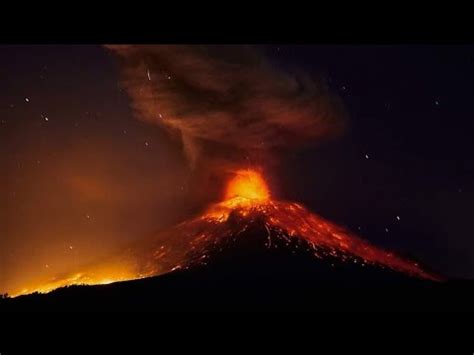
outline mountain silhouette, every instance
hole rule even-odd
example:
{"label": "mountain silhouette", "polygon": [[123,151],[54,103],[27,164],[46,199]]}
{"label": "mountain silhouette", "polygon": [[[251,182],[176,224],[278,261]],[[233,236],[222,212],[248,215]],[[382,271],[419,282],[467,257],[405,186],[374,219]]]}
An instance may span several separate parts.
{"label": "mountain silhouette", "polygon": [[9,310],[259,310],[407,310],[470,309],[474,288],[472,282],[447,280],[420,263],[374,246],[344,228],[326,220],[297,203],[272,199],[258,176],[249,176],[244,172],[244,178],[233,185],[223,202],[212,205],[202,214],[163,231],[147,241],[125,251],[117,260],[133,260],[137,280],[118,282],[105,285],[75,285],[70,282],[50,293],[26,295],[4,300],[0,304],[2,308]]}

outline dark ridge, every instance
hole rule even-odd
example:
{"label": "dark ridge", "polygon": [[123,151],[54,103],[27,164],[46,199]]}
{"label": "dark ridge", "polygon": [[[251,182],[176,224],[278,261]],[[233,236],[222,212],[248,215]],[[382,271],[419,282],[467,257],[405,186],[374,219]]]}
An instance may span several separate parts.
{"label": "dark ridge", "polygon": [[283,310],[316,311],[412,310],[416,311],[433,310],[473,310],[474,284],[470,282],[450,281],[441,283],[413,278],[381,267],[341,261],[337,258],[315,258],[304,241],[294,239],[289,243],[275,234],[280,231],[270,230],[270,239],[262,221],[255,221],[245,232],[237,236],[232,235],[213,246],[207,257],[189,268],[152,278],[98,286],[73,286],[62,288],[45,295],[35,294],[0,301],[1,311],[110,311],[136,310],[145,311],[217,310]]}

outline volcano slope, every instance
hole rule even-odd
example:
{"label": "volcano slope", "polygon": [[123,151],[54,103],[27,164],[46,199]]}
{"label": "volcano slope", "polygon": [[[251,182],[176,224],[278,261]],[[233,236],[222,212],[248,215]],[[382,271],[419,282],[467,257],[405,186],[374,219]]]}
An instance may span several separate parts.
{"label": "volcano slope", "polygon": [[471,282],[446,281],[412,261],[375,247],[347,231],[310,212],[298,204],[271,200],[257,201],[236,197],[213,206],[204,214],[161,233],[153,244],[134,251],[140,275],[147,275],[143,279],[98,286],[75,286],[64,287],[47,294],[35,294],[4,300],[1,307],[6,310],[251,310],[300,310],[333,311],[356,310],[472,310],[471,302],[474,290]]}

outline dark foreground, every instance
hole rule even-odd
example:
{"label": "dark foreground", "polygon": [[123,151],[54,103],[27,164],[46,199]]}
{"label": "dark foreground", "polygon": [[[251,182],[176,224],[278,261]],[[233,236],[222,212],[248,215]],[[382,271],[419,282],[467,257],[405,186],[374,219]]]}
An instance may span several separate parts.
{"label": "dark foreground", "polygon": [[126,311],[130,310],[151,311],[215,310],[336,311],[366,311],[370,310],[393,311],[473,311],[474,285],[472,281],[458,281],[434,282],[415,279],[384,269],[340,263],[333,260],[320,260],[301,254],[276,249],[272,251],[256,251],[251,253],[233,250],[231,254],[221,254],[208,264],[152,278],[98,286],[75,286],[59,289],[46,295],[36,294],[0,301],[0,311]]}

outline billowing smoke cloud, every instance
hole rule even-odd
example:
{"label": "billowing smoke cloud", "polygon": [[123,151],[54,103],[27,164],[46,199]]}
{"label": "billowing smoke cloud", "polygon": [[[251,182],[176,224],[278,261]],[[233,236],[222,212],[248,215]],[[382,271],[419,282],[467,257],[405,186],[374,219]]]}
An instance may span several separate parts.
{"label": "billowing smoke cloud", "polygon": [[277,69],[254,47],[244,46],[158,45],[115,45],[107,47],[117,54],[120,59],[123,85],[130,97],[133,108],[139,119],[162,126],[181,137],[183,148],[192,167],[204,156],[207,161],[222,160],[223,155],[228,160],[236,160],[258,151],[270,152],[279,147],[289,147],[306,143],[318,142],[325,138],[332,137],[343,130],[343,114],[338,98],[330,93],[324,85],[305,76],[292,75]]}

